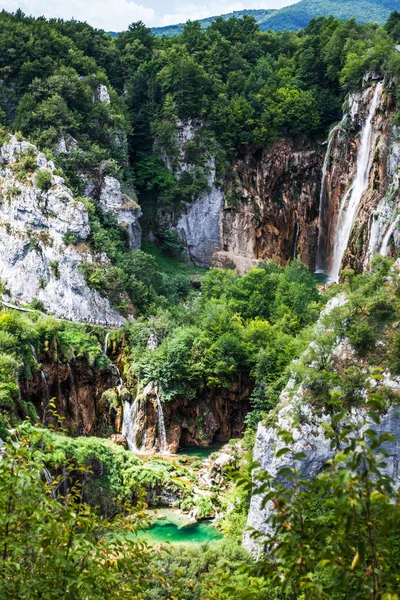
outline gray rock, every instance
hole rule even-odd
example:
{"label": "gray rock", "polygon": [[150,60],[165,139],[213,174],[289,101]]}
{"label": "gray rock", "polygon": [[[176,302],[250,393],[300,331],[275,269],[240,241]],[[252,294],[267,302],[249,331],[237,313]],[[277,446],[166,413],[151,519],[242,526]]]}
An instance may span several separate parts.
{"label": "gray rock", "polygon": [[130,247],[134,250],[140,249],[141,245],[141,229],[139,220],[142,215],[142,212],[135,199],[123,193],[120,182],[115,178],[110,176],[105,176],[102,183],[99,200],[102,207],[105,211],[110,211],[116,214],[119,223],[128,230],[130,242]]}
{"label": "gray rock", "polygon": [[224,191],[216,186],[215,179],[215,160],[209,164],[210,169],[209,182],[208,181],[209,190],[201,195],[194,203],[187,205],[185,213],[181,215],[176,228],[180,237],[187,247],[187,251],[190,258],[194,263],[203,266],[208,266],[212,264],[214,255],[221,247],[221,237],[220,233],[222,213],[224,202]]}
{"label": "gray rock", "polygon": [[[93,262],[95,258],[84,244],[80,247],[66,245],[63,240],[67,232],[74,233],[83,243],[88,238],[90,231],[88,214],[83,204],[74,200],[71,192],[62,179],[54,174],[54,165],[29,142],[19,141],[14,135],[0,150],[0,192],[2,199],[0,207],[0,279],[8,290],[10,298],[27,304],[35,298],[39,299],[50,312],[63,317],[77,320],[94,319],[100,321],[121,322],[125,321],[97,291],[89,289],[79,268],[84,261]],[[14,168],[20,157],[29,152],[40,168],[50,173],[52,185],[48,191],[42,191],[36,186],[36,174],[28,174],[25,179],[18,180]]]}
{"label": "gray rock", "polygon": [[111,99],[106,85],[100,84],[97,89],[96,92],[96,97],[99,102],[109,104],[111,101]]}

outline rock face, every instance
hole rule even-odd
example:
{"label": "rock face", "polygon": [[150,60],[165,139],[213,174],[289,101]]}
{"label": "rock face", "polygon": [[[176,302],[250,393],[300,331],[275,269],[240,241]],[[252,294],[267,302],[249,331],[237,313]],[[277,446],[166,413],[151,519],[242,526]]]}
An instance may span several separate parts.
{"label": "rock face", "polygon": [[[187,203],[176,224],[170,227],[177,232],[185,247],[188,259],[195,264],[206,267],[213,264],[213,256],[221,247],[221,221],[224,198],[223,188],[217,184],[215,158],[207,153],[204,162],[204,171],[207,175],[207,189],[191,203]],[[201,122],[190,119],[186,121],[177,120],[176,147],[173,158],[167,151],[162,151],[165,165],[173,172],[175,178],[179,180],[182,175],[189,173],[194,169],[194,165],[188,162],[186,158],[187,144],[197,139],[198,133],[202,126]]]}
{"label": "rock face", "polygon": [[211,160],[208,165],[209,170],[208,183],[208,191],[204,192],[194,203],[187,206],[186,211],[179,219],[176,228],[180,237],[186,246],[189,258],[196,264],[202,266],[209,266],[213,264],[215,253],[221,248],[220,230],[222,211],[224,199],[224,193],[222,188],[216,186],[216,177],[215,160]]}
{"label": "rock face", "polygon": [[38,371],[29,382],[25,381],[21,385],[21,394],[24,400],[32,402],[42,423],[48,426],[56,421],[48,407],[49,400],[54,398],[56,411],[62,417],[62,425],[72,436],[88,436],[109,437],[118,426],[119,416],[116,402],[112,403],[112,396],[107,397],[107,392],[117,387],[119,380],[119,374],[116,368],[112,365],[100,371],[95,370],[85,359],[81,358],[72,359],[69,363],[51,361],[49,355],[41,365],[42,371]]}
{"label": "rock face", "polygon": [[[14,136],[0,148],[0,192],[2,200],[0,208],[0,279],[13,300],[29,303],[35,298],[43,303],[47,310],[63,317],[77,320],[94,319],[109,322],[123,322],[122,318],[98,292],[89,289],[80,270],[80,265],[85,261],[90,262],[94,259],[85,243],[90,231],[88,215],[82,203],[74,200],[71,191],[66,186],[63,179],[55,174],[54,164],[37,151],[36,147],[25,141],[20,141]],[[79,246],[68,244],[70,238],[81,241]]]}
{"label": "rock face", "polygon": [[[400,244],[400,235],[395,227],[390,231],[398,212],[400,147],[399,132],[391,123],[394,106],[390,92],[377,81],[378,75],[371,73],[364,78],[364,90],[348,96],[342,122],[334,127],[326,144],[321,144],[306,138],[287,138],[279,140],[269,148],[256,147],[244,148],[238,154],[230,174],[226,177],[223,188],[217,187],[213,158],[208,158],[209,174],[208,191],[186,207],[178,222],[176,229],[186,246],[189,258],[199,265],[234,266],[239,273],[245,272],[261,259],[274,259],[281,264],[298,257],[312,268],[330,272],[339,213],[346,210],[356,178],[361,136],[369,119],[375,93],[379,87],[376,110],[372,114],[372,129],[366,169],[368,177],[367,185],[357,208],[341,267],[351,267],[359,271],[367,268],[375,254],[383,249],[389,253]],[[178,147],[181,149],[176,166],[168,158],[165,163],[178,174],[189,168],[184,159],[184,145],[195,138],[199,124],[178,122]]]}
{"label": "rock face", "polygon": [[392,126],[390,120],[393,110],[391,98],[383,89],[377,90],[378,83],[374,82],[360,93],[350,95],[347,102],[348,108],[341,124],[332,130],[326,161],[327,168],[321,205],[322,218],[320,224],[321,231],[320,248],[321,256],[319,262],[323,270],[330,271],[339,214],[352,200],[352,185],[356,177],[360,146],[360,133],[368,118],[374,95],[378,90],[377,106],[372,118],[372,128],[367,168],[367,185],[357,209],[348,244],[342,263],[342,268],[351,267],[360,272],[367,267],[374,256],[381,251],[385,235],[397,215],[399,200],[399,182],[398,167],[400,163],[400,147],[397,130]]}
{"label": "rock face", "polygon": [[[276,457],[276,453],[287,444],[278,436],[278,430],[291,431],[296,443],[292,446],[293,452],[303,452],[307,457],[300,461],[296,461],[296,467],[300,472],[301,478],[312,479],[322,471],[327,463],[334,455],[329,442],[325,437],[322,422],[329,423],[331,419],[329,414],[316,415],[315,410],[303,401],[301,391],[291,398],[290,386],[282,393],[276,425],[272,427],[267,427],[259,423],[253,455],[253,460],[259,463],[261,470],[275,477],[280,469],[287,467],[293,468],[293,462],[289,462],[286,456]],[[383,443],[383,447],[388,453],[386,473],[395,481],[399,481],[400,431],[400,408],[392,405],[386,414],[382,416],[380,425],[371,422],[369,426],[377,431],[378,435],[388,433],[395,437],[395,441]],[[253,494],[248,515],[247,527],[252,529],[244,534],[243,546],[256,557],[262,550],[262,539],[255,541],[250,534],[253,529],[266,535],[270,530],[267,521],[273,509],[271,503],[262,506],[263,498],[262,494]],[[349,418],[356,422],[362,419],[363,415],[361,411],[354,410]],[[400,390],[400,381],[397,381],[397,389]]]}
{"label": "rock face", "polygon": [[[166,433],[166,450],[174,453],[181,447],[193,445],[206,446],[216,442],[228,442],[230,439],[240,437],[245,428],[244,421],[247,414],[250,410],[250,400],[251,390],[248,382],[237,382],[228,390],[207,390],[202,394],[198,394],[197,398],[190,400],[183,398],[168,402],[162,403],[163,420]],[[160,434],[160,415],[154,387],[146,387],[146,393],[139,396],[137,411],[135,415],[135,443],[138,450],[142,452],[152,452],[162,450]]]}
{"label": "rock face", "polygon": [[142,211],[137,203],[136,199],[125,194],[122,191],[120,182],[116,178],[109,176],[105,176],[100,189],[99,202],[103,209],[115,213],[119,223],[128,230],[131,250],[139,250],[141,246],[141,229],[139,219],[142,215]]}
{"label": "rock face", "polygon": [[217,263],[230,262],[234,264],[239,272],[243,272],[255,264],[257,259],[274,259],[283,265],[293,258],[299,258],[313,268],[315,264],[315,252],[317,240],[318,199],[319,196],[324,149],[306,139],[280,139],[270,148],[247,149],[239,156],[233,170],[233,178],[227,189],[221,227],[222,249],[216,256]]}

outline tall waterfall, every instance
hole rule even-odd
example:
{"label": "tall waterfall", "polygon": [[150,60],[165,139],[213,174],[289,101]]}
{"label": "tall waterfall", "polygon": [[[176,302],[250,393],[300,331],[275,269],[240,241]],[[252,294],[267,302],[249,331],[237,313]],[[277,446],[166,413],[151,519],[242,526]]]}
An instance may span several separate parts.
{"label": "tall waterfall", "polygon": [[155,386],[155,392],[157,404],[158,416],[159,440],[160,438],[160,450],[163,454],[167,449],[167,441],[165,425],[163,410],[161,401],[159,395],[158,390],[158,386]]}
{"label": "tall waterfall", "polygon": [[400,219],[400,215],[398,215],[391,225],[389,227],[383,239],[382,244],[380,251],[381,256],[387,256],[389,245],[390,240],[398,224]]}
{"label": "tall waterfall", "polygon": [[342,262],[350,237],[361,199],[368,185],[368,180],[370,168],[370,158],[373,126],[372,121],[376,112],[378,102],[383,85],[380,81],[376,86],[368,115],[364,124],[361,134],[360,144],[357,156],[356,175],[350,188],[346,193],[341,201],[336,228],[331,268],[329,274],[330,279],[334,281],[338,281]]}
{"label": "tall waterfall", "polygon": [[337,131],[342,128],[342,123],[346,116],[345,114],[341,123],[337,125],[330,131],[322,172],[321,191],[320,190],[319,207],[318,234],[316,261],[316,271],[322,273],[326,272],[327,268],[327,249],[323,242],[329,238],[329,223],[327,219],[327,213],[325,204],[326,196],[326,183],[330,156],[334,139]]}
{"label": "tall waterfall", "polygon": [[126,438],[128,445],[129,450],[133,452],[138,450],[137,446],[136,435],[136,427],[135,427],[138,410],[139,399],[137,399],[131,403],[128,399],[124,401],[123,414],[122,435]]}
{"label": "tall waterfall", "polygon": [[103,350],[104,355],[107,356],[108,346],[109,335],[110,335],[108,331],[105,337],[104,345]]}

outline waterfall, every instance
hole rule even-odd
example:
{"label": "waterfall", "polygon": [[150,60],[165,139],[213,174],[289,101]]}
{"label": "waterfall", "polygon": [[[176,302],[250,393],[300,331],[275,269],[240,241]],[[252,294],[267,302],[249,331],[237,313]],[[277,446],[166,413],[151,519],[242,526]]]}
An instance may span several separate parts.
{"label": "waterfall", "polygon": [[138,451],[136,437],[137,432],[136,421],[138,410],[140,400],[136,399],[132,402],[125,400],[124,403],[123,412],[123,416],[122,435],[126,438],[128,445],[129,450],[133,452]]}
{"label": "waterfall", "polygon": [[105,337],[104,345],[103,350],[104,355],[107,356],[108,344],[109,335],[110,335],[108,331]]}
{"label": "waterfall", "polygon": [[155,386],[155,392],[157,404],[158,416],[158,424],[160,443],[160,449],[161,453],[166,452],[167,448],[167,439],[166,434],[164,417],[162,405],[158,392],[158,386]]}
{"label": "waterfall", "polygon": [[382,83],[378,83],[375,89],[369,112],[362,130],[360,144],[357,155],[356,174],[355,178],[350,188],[343,197],[340,206],[336,228],[331,268],[329,274],[330,279],[334,281],[338,281],[342,262],[344,254],[347,248],[351,233],[357,214],[360,202],[367,187],[370,168],[370,158],[373,126],[372,121],[375,115],[380,94],[382,90]]}
{"label": "waterfall", "polygon": [[389,247],[389,243],[392,236],[400,219],[400,215],[398,215],[391,225],[389,227],[383,239],[382,244],[380,251],[381,256],[387,256]]}
{"label": "waterfall", "polygon": [[33,345],[33,344],[29,343],[30,347],[34,360],[35,364],[38,365],[38,359],[36,351]]}
{"label": "waterfall", "polygon": [[42,424],[45,425],[46,421],[47,412],[50,404],[50,394],[46,376],[43,370],[40,371],[40,372],[42,383],[42,399],[43,415]]}
{"label": "waterfall", "polygon": [[[42,384],[42,399],[43,415],[42,424],[45,425],[46,418],[47,414],[46,414],[49,407],[50,401],[50,394],[46,376],[43,370],[41,368],[40,373]],[[37,354],[33,344],[30,344],[31,351],[36,365],[39,366]]]}
{"label": "waterfall", "polygon": [[328,143],[324,160],[322,172],[321,191],[320,190],[319,207],[318,236],[316,258],[316,271],[322,273],[326,272],[326,249],[323,245],[324,239],[329,238],[329,224],[325,223],[326,215],[325,207],[326,189],[326,181],[328,172],[328,168],[331,151],[335,135],[338,130],[342,128],[342,124],[347,115],[342,118],[342,122],[334,127],[329,134]]}

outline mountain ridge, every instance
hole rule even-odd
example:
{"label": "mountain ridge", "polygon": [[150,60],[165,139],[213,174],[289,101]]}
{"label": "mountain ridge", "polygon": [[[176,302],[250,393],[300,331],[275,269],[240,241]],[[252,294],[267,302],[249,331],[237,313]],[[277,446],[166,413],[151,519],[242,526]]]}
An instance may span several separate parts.
{"label": "mountain ridge", "polygon": [[[225,20],[233,17],[242,18],[246,16],[254,17],[262,31],[272,30],[277,31],[285,29],[290,30],[297,30],[306,27],[311,19],[321,16],[340,18],[346,20],[354,17],[360,23],[372,21],[382,25],[387,19],[391,12],[399,8],[399,3],[395,0],[302,0],[281,9],[249,9],[206,18],[198,21],[204,29],[210,26],[219,16]],[[184,22],[174,25],[152,28],[153,35],[163,37],[172,37],[183,32]]]}

